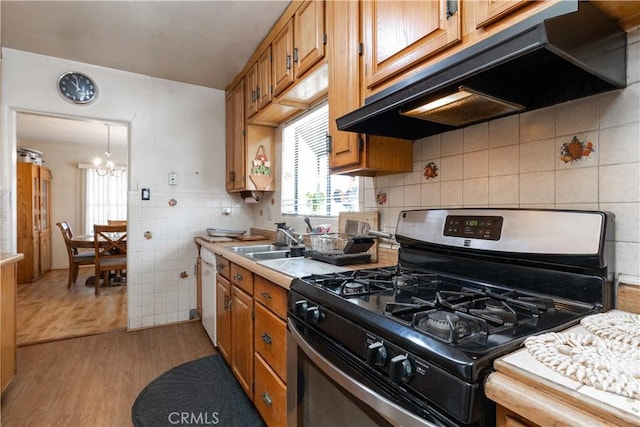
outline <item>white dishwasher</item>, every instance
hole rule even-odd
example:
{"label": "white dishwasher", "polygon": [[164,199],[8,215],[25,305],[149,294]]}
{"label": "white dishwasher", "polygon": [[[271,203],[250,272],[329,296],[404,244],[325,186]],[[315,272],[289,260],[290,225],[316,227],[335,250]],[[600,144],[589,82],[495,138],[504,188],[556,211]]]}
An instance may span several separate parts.
{"label": "white dishwasher", "polygon": [[215,254],[202,246],[200,250],[200,255],[202,263],[202,323],[214,346],[217,346],[216,335],[216,277]]}

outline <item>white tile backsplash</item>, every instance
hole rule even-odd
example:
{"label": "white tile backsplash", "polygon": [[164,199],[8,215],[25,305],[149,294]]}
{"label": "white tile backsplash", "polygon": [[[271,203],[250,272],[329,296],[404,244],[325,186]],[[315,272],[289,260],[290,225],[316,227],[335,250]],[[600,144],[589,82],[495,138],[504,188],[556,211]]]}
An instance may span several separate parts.
{"label": "white tile backsplash", "polygon": [[463,182],[463,206],[467,207],[478,206],[487,206],[489,203],[489,189],[488,177],[484,177],[480,178],[466,179]]}
{"label": "white tile backsplash", "polygon": [[505,175],[490,177],[488,182],[489,186],[489,206],[494,206],[517,205],[519,202],[519,175],[516,174],[512,175]]}
{"label": "white tile backsplash", "polygon": [[463,151],[463,130],[461,129],[444,133],[440,135],[441,147],[441,156],[448,156],[456,154],[461,154]]}
{"label": "white tile backsplash", "polygon": [[522,142],[540,140],[555,137],[555,118],[556,116],[554,108],[547,108],[524,113],[519,115],[520,119],[520,141]]}
{"label": "white tile backsplash", "polygon": [[603,128],[613,127],[628,123],[638,122],[640,115],[640,83],[634,83],[624,89],[608,92],[600,96],[600,126]]}
{"label": "white tile backsplash", "polygon": [[556,114],[556,135],[566,135],[571,133],[582,132],[586,130],[597,129],[599,116],[598,103],[597,97],[590,97],[585,99],[564,103],[557,107]]}
{"label": "white tile backsplash", "polygon": [[555,204],[555,172],[551,171],[552,172],[546,172],[524,173],[520,175],[520,188],[519,192],[520,202],[523,205],[530,205],[551,204]]}
{"label": "white tile backsplash", "polygon": [[445,181],[441,183],[441,207],[461,207],[463,204],[463,180],[456,180],[454,181]]}
{"label": "white tile backsplash", "polygon": [[519,127],[519,115],[512,115],[489,122],[489,147],[496,147],[517,144],[519,143],[520,128]]}
{"label": "white tile backsplash", "polygon": [[565,170],[560,170],[556,172],[556,203],[593,203],[598,201],[598,167],[591,167],[589,168],[577,168]]}
{"label": "white tile backsplash", "polygon": [[625,202],[636,202],[640,201],[640,176],[639,169],[640,163],[627,163],[629,164],[610,165],[600,167],[599,186],[600,198],[600,202],[604,203]]}
{"label": "white tile backsplash", "polygon": [[463,129],[463,150],[465,153],[473,151],[484,150],[489,147],[489,127],[488,122],[485,122],[468,127]]}
{"label": "white tile backsplash", "polygon": [[602,129],[600,130],[598,143],[599,153],[599,165],[607,165],[634,162],[640,162],[640,122],[634,122],[615,127]]}
{"label": "white tile backsplash", "polygon": [[555,159],[560,155],[556,151],[556,144],[554,138],[550,138],[536,141],[521,143],[519,152],[520,166],[520,173],[540,172],[545,171],[551,171],[555,169]]}
{"label": "white tile backsplash", "polygon": [[441,157],[441,135],[440,134],[427,137],[422,139],[414,142],[414,144],[419,143],[421,146],[421,160],[429,160],[435,158]]}
{"label": "white tile backsplash", "polygon": [[519,170],[519,159],[520,145],[509,145],[504,147],[493,148],[489,150],[489,161],[488,170],[489,176],[495,176],[517,174]]}
{"label": "white tile backsplash", "polygon": [[463,154],[463,179],[470,179],[482,177],[487,177],[489,174],[489,159],[488,150],[483,150]]}
{"label": "white tile backsplash", "polygon": [[459,180],[463,178],[463,155],[455,155],[451,156],[442,157],[439,165],[436,160],[436,164],[439,168],[438,174],[441,181],[446,181]]}

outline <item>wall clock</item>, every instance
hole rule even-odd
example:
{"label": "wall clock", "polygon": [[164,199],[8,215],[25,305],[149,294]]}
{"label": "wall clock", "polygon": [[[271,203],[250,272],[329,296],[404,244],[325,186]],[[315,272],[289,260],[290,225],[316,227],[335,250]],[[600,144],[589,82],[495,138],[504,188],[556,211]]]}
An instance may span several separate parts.
{"label": "wall clock", "polygon": [[58,89],[63,98],[75,104],[86,104],[91,102],[96,98],[97,92],[97,87],[94,81],[86,75],[78,72],[68,72],[61,75],[58,80]]}

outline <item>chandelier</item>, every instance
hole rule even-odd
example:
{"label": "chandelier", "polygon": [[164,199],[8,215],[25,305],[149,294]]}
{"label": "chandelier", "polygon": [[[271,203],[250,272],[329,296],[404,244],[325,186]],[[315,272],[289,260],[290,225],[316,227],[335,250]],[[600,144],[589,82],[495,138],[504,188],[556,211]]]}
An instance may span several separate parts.
{"label": "chandelier", "polygon": [[107,124],[107,151],[104,153],[106,157],[106,162],[102,165],[102,161],[99,157],[94,160],[95,172],[100,176],[113,175],[111,176],[120,177],[126,170],[124,166],[116,167],[114,163],[111,159],[112,154],[110,148],[110,125]]}

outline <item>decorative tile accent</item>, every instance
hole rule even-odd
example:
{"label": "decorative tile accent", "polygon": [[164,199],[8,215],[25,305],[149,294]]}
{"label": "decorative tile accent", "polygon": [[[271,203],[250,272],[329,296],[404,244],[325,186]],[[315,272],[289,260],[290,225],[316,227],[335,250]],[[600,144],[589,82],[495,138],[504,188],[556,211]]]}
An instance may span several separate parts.
{"label": "decorative tile accent", "polygon": [[570,142],[563,143],[560,149],[560,159],[565,163],[572,163],[580,160],[584,158],[589,156],[594,151],[594,147],[592,142],[585,139],[581,140],[576,136],[574,135]]}
{"label": "decorative tile accent", "polygon": [[387,203],[388,198],[387,197],[387,193],[382,191],[379,191],[376,196],[376,201],[379,205],[383,205]]}
{"label": "decorative tile accent", "polygon": [[437,177],[438,175],[438,167],[435,162],[431,161],[431,162],[427,163],[424,168],[423,170],[423,174],[426,179],[432,179]]}
{"label": "decorative tile accent", "polygon": [[173,207],[177,205],[177,200],[176,200],[172,198],[172,199],[169,200],[168,203],[169,206]]}

